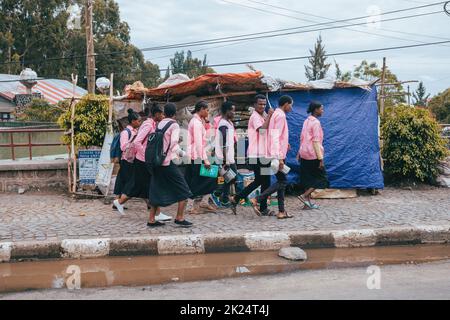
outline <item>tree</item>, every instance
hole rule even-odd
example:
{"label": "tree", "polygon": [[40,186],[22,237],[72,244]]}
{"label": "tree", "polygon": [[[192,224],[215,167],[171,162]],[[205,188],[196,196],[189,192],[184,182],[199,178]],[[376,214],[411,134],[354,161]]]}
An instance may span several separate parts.
{"label": "tree", "polygon": [[314,50],[310,50],[311,57],[309,58],[309,62],[310,66],[305,66],[305,70],[306,70],[305,74],[308,80],[311,81],[317,80],[324,79],[331,65],[326,63],[327,58],[325,48],[322,43],[322,39],[320,35],[315,45]]}
{"label": "tree", "polygon": [[[0,65],[0,72],[18,74],[25,66],[34,69],[40,77],[61,78],[70,79],[70,74],[75,73],[79,75],[81,87],[86,85],[86,35],[84,25],[84,0],[0,0],[0,60],[7,62],[19,61],[19,63]],[[130,43],[130,33],[128,24],[120,19],[120,11],[117,2],[113,0],[95,0],[94,5],[94,21],[93,26],[98,75],[108,75],[115,72],[115,87],[122,89],[125,85],[138,80],[149,86],[153,86],[161,81],[159,67],[145,60],[142,52]],[[69,7],[76,4],[82,8],[81,17],[81,30],[74,30],[67,28],[70,16]],[[42,59],[60,57],[65,58],[43,61]]]}
{"label": "tree", "polygon": [[413,97],[415,101],[414,104],[416,106],[427,106],[428,102],[428,98],[430,97],[430,94],[427,95],[426,93],[426,89],[423,83],[424,82],[420,82],[417,89],[413,94]]}
{"label": "tree", "polygon": [[203,61],[197,58],[193,58],[191,51],[187,51],[186,57],[184,51],[174,53],[174,58],[170,59],[170,64],[171,64],[170,68],[173,74],[181,73],[185,74],[191,78],[194,78],[204,74],[211,73],[215,73],[214,69],[208,67],[207,59],[207,55],[204,55]]}
{"label": "tree", "polygon": [[65,110],[64,110],[62,105],[57,105],[59,106],[52,105],[47,101],[43,99],[33,99],[26,107],[22,113],[16,116],[16,119],[20,121],[50,122],[54,122],[56,123],[58,119]]}
{"label": "tree", "polygon": [[437,120],[441,123],[448,124],[450,123],[450,88],[448,88],[448,89],[432,98],[429,103],[428,107],[435,116]]}
{"label": "tree", "polygon": [[[360,65],[355,67],[353,73],[349,74],[348,77],[353,77],[368,81],[372,81],[377,79],[381,79],[382,75],[382,68],[378,67],[377,63],[374,62],[370,63],[364,59]],[[386,94],[385,103],[385,107],[392,107],[402,103],[406,103],[405,96],[406,94],[401,84],[390,86],[385,86],[385,96]],[[395,74],[387,67],[385,75],[385,83],[397,83],[400,81]]]}
{"label": "tree", "polygon": [[[106,133],[105,129],[108,123],[109,105],[109,98],[101,95],[85,95],[75,106],[74,131],[74,137],[75,145],[78,147],[102,146],[104,142],[104,138]],[[69,131],[71,128],[71,109],[67,107],[67,111],[60,116],[58,123],[62,129]],[[62,136],[63,143],[67,145],[71,144],[70,135]]]}

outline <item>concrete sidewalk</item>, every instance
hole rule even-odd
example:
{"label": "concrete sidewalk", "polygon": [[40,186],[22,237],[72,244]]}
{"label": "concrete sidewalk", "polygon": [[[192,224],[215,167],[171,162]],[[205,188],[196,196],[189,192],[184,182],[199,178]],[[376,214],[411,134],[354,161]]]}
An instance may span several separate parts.
{"label": "concrete sidewalk", "polygon": [[[428,188],[424,190],[405,190],[388,188],[377,196],[361,196],[355,199],[339,200],[319,200],[322,210],[300,211],[300,202],[294,196],[287,200],[287,211],[294,215],[294,219],[278,220],[274,217],[257,217],[250,208],[240,207],[236,217],[228,209],[219,213],[186,217],[195,224],[192,229],[180,229],[170,222],[163,228],[149,229],[146,225],[148,214],[144,202],[133,201],[128,204],[127,216],[121,217],[100,200],[74,200],[65,195],[18,194],[0,194],[0,261],[34,258],[74,258],[116,255],[155,254],[173,254],[257,250],[273,250],[283,246],[324,247],[365,246],[414,243],[448,243],[450,239],[450,189]],[[175,206],[165,209],[166,214],[175,215]]]}

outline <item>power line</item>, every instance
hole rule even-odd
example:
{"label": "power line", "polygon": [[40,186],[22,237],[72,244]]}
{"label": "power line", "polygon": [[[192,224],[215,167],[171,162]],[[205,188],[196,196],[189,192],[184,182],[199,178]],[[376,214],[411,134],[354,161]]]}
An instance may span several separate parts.
{"label": "power line", "polygon": [[[261,32],[244,35],[224,37],[220,38],[175,44],[169,45],[139,49],[142,51],[155,51],[181,48],[214,44],[236,42],[284,36],[295,34],[305,33],[343,28],[351,26],[365,25],[366,22],[353,24],[345,26],[335,26],[324,28],[301,31],[275,34],[269,34],[281,31],[295,30],[330,24],[330,22],[320,23],[292,28],[288,28],[270,31]],[[380,20],[380,22],[394,21],[442,13],[442,11],[436,11],[427,13],[413,15]],[[49,58],[41,60],[34,60],[28,61],[28,63],[37,62],[43,62],[43,63],[51,61],[75,59],[88,57],[85,55],[81,55],[79,56],[72,56],[56,58]],[[410,8],[391,11],[382,13],[381,15],[385,15],[428,7],[439,5],[445,2],[439,2],[411,8]],[[118,51],[115,52],[96,54],[96,56],[106,56],[120,54],[128,51]],[[364,16],[362,17],[352,18],[340,20],[337,20],[333,23],[363,19],[371,16]],[[23,62],[8,62],[2,63],[0,65],[14,64],[18,64]],[[250,35],[261,35],[263,34],[268,34],[268,36],[246,37]]]}
{"label": "power line", "polygon": [[[330,23],[335,23],[336,21],[337,20],[333,19],[327,17],[314,14],[307,12],[291,9],[284,7],[270,4],[254,0],[246,0],[249,2],[266,6],[286,11],[291,12],[300,13],[298,14],[306,15],[319,18],[322,19],[330,20]],[[385,31],[402,34],[417,36],[429,38],[434,38],[442,40],[448,40],[448,38],[441,37],[430,35],[420,34],[395,30],[387,29],[383,28],[379,28],[379,30]],[[349,29],[349,30],[382,36],[387,36],[385,35],[377,34],[373,33],[369,33],[364,31],[359,30]],[[276,14],[278,13],[274,12],[272,13]],[[297,17],[293,17],[291,18],[295,18]],[[236,5],[238,5],[237,2]],[[382,11],[380,14],[381,15]]]}
{"label": "power line", "polygon": [[[434,42],[429,43],[421,44],[410,45],[369,49],[354,51],[341,52],[335,53],[325,54],[326,57],[338,56],[358,54],[365,53],[387,51],[405,49],[421,47],[437,45],[441,44],[450,43],[450,40],[446,41]],[[297,56],[295,57],[279,58],[259,60],[248,61],[229,63],[215,64],[204,66],[207,67],[220,67],[242,65],[262,63],[279,62],[297,60],[302,60],[312,58],[312,56]],[[147,74],[150,72],[146,72],[136,71],[138,72],[118,73],[114,74],[123,74],[127,75],[134,74]],[[21,80],[8,80],[6,81],[0,81],[1,82],[18,82]],[[161,72],[170,71],[173,69],[161,69]],[[38,80],[47,80],[49,77],[45,78],[37,79]]]}
{"label": "power line", "polygon": [[[351,51],[335,53],[325,54],[327,57],[348,55],[365,53],[386,51],[413,48],[430,46],[448,43],[450,43],[450,39],[446,41],[434,42],[422,44],[417,44],[401,46],[389,47],[380,48],[372,49],[368,49],[355,51]],[[312,56],[299,56],[295,57],[281,58],[248,61],[229,63],[217,64],[208,65],[204,67],[220,67],[240,65],[254,64],[261,63],[278,62],[296,60],[300,60],[312,58]],[[131,72],[126,74],[147,74],[147,72],[141,72]],[[172,69],[161,69],[160,72],[172,71]]]}
{"label": "power line", "polygon": [[[357,30],[347,27],[350,25],[341,26],[341,27],[353,32],[355,32],[393,39],[403,41],[413,42],[420,43],[427,43],[423,41],[412,39],[408,39],[387,35],[366,31],[361,30]],[[220,1],[232,4],[239,6],[256,10],[261,11],[275,15],[279,15],[290,18],[298,20],[305,20],[294,16],[287,15],[272,11],[266,10],[261,9],[239,3],[232,2],[224,0],[220,0]],[[285,10],[290,12],[294,12],[302,14],[308,14],[312,16],[319,17],[322,19],[333,20],[328,23],[324,24],[334,24],[335,20],[324,17],[311,14],[304,12],[273,5],[268,4],[257,1],[247,0],[248,2],[256,3],[275,8]],[[448,40],[448,38],[430,36],[438,39],[444,40]],[[403,32],[391,31],[392,32],[402,33]],[[430,37],[426,35],[419,35],[428,37]],[[311,20],[306,20],[307,21],[313,21]]]}

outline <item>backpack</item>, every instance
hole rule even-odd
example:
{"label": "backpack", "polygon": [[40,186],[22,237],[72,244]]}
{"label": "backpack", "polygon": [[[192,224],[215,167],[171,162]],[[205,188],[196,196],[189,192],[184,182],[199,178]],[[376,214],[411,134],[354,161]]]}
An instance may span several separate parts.
{"label": "backpack", "polygon": [[[122,152],[120,144],[120,139],[121,133],[120,133],[115,136],[114,137],[111,146],[110,152],[110,156],[111,162],[116,163],[120,162],[120,161],[122,157]],[[124,129],[127,130],[128,134],[128,138],[130,139],[132,134],[130,130],[128,128]]]}
{"label": "backpack", "polygon": [[166,151],[163,150],[164,140],[164,136],[167,130],[175,123],[175,121],[171,121],[164,126],[163,130],[158,128],[154,132],[150,134],[148,138],[147,147],[145,153],[145,161],[147,168],[150,172],[153,172],[153,169],[162,165],[164,161],[171,146],[169,145]]}

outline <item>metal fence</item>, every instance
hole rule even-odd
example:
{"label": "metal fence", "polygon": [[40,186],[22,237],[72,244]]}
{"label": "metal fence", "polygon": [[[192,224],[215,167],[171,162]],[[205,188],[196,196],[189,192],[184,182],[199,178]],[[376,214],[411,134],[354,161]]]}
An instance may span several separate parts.
{"label": "metal fence", "polygon": [[62,143],[61,138],[65,130],[48,128],[43,129],[31,128],[18,128],[16,129],[0,129],[0,160],[15,160],[19,158],[27,158],[30,160],[37,156],[46,156],[67,153],[67,147]]}

